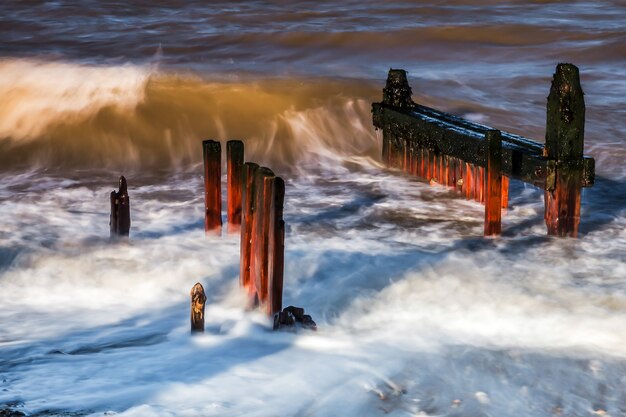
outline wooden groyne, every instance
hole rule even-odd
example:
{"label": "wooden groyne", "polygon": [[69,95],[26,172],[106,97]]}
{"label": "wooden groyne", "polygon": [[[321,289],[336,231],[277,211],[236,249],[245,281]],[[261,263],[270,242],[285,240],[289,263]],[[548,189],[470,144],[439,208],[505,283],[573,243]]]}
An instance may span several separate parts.
{"label": "wooden groyne", "polygon": [[501,207],[507,207],[509,179],[518,180],[541,188],[545,191],[545,219],[549,235],[576,237],[580,218],[581,188],[593,185],[595,174],[595,160],[583,155],[585,106],[578,68],[571,64],[558,64],[553,78],[547,105],[546,145],[521,136],[502,131],[415,103],[411,98],[412,92],[404,69],[390,69],[381,103],[373,103],[373,125],[383,132],[382,159],[388,166],[442,185],[456,189],[466,197],[486,204],[484,235],[499,235],[501,230]]}
{"label": "wooden groyne", "polygon": [[[285,184],[282,178],[275,175],[272,170],[252,162],[244,162],[244,145],[242,141],[235,140],[227,142],[227,219],[229,232],[239,232],[241,237],[240,248],[240,285],[247,295],[249,308],[259,307],[270,317],[281,311],[284,267],[284,246],[285,224],[283,218],[283,209],[285,194]],[[205,200],[205,230],[207,234],[220,234],[222,225],[221,208],[221,147],[219,142],[206,139],[203,143]]]}

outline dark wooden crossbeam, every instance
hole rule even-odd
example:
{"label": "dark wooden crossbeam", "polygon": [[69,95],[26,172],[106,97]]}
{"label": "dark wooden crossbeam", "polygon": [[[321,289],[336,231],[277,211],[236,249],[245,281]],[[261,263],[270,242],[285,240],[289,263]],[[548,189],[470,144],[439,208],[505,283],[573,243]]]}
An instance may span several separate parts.
{"label": "dark wooden crossbeam", "polygon": [[[414,103],[409,96],[402,101],[389,99],[380,103],[373,103],[373,120],[375,127],[390,133],[386,139],[398,150],[401,146],[401,141],[407,140],[433,152],[461,159],[466,162],[482,167],[487,167],[487,158],[485,136],[486,132],[494,128],[467,120],[435,109]],[[545,156],[544,145],[530,139],[501,130],[502,144],[501,174],[548,190],[554,188],[554,172],[557,160]],[[580,186],[587,187],[593,185],[595,174],[595,162],[592,157],[584,156],[579,162],[583,170]],[[402,90],[401,94],[410,93],[410,86],[408,90]],[[390,74],[395,71],[406,73],[402,70],[391,70]],[[384,98],[392,94],[386,93]]]}

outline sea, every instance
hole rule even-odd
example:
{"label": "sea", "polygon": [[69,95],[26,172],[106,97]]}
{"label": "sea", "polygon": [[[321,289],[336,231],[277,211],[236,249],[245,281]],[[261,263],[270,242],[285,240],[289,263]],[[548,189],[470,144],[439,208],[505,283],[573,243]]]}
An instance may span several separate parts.
{"label": "sea", "polygon": [[[0,3],[0,410],[34,416],[94,417],[281,416],[619,417],[626,415],[626,40],[625,0],[450,0],[328,1],[4,0]],[[546,236],[543,190],[512,179],[500,238],[483,238],[484,207],[450,190],[386,167],[381,160],[382,134],[372,124],[371,103],[380,101],[389,68],[406,69],[416,102],[544,143],[547,97],[555,68],[560,62],[578,65],[586,104],[585,153],[596,159],[596,184],[584,190],[578,239]],[[247,311],[239,285],[239,234],[223,231],[220,236],[205,236],[201,140],[243,140],[246,160],[267,166],[286,181],[284,306],[301,306],[317,323],[318,330],[272,331],[272,320],[258,311]],[[128,179],[132,225],[128,242],[109,241],[110,194],[122,174]],[[189,290],[199,281],[207,293],[205,334],[189,336]]]}

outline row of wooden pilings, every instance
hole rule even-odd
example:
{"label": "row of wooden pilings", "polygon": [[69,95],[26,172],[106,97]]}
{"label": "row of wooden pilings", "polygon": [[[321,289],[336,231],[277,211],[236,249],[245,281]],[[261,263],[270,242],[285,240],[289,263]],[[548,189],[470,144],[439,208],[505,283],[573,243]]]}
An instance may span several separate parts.
{"label": "row of wooden pilings", "polygon": [[383,160],[388,166],[399,169],[408,174],[425,179],[432,185],[442,185],[454,189],[469,200],[473,200],[485,204],[484,236],[500,235],[501,231],[501,209],[507,209],[508,202],[509,177],[500,174],[501,164],[502,142],[500,131],[492,130],[486,133],[487,156],[488,164],[487,168],[481,167],[454,157],[435,152],[410,142],[403,142],[401,152],[394,152],[390,150],[383,150]]}
{"label": "row of wooden pilings", "polygon": [[[244,162],[244,145],[242,141],[232,140],[227,142],[227,233],[240,233],[240,285],[247,295],[247,308],[259,308],[270,317],[281,312],[284,268],[284,248],[285,226],[283,218],[283,209],[285,193],[285,184],[283,179],[275,175],[272,170],[252,162]],[[207,140],[202,142],[203,150],[205,206],[205,232],[209,235],[220,235],[222,227],[221,168],[222,151],[220,141]],[[204,330],[204,303],[206,299],[202,285],[198,283],[191,289],[191,332],[199,332]]]}

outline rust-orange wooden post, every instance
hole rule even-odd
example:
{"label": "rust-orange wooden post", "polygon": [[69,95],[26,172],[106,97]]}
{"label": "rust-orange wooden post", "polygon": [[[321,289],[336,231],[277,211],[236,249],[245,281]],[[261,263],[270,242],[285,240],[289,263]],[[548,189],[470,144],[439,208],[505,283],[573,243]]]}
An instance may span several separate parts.
{"label": "rust-orange wooden post", "polygon": [[204,175],[205,199],[205,231],[207,234],[211,233],[220,234],[222,225],[221,212],[221,146],[219,142],[211,140],[204,140],[203,145]]}
{"label": "rust-orange wooden post", "polygon": [[506,209],[507,207],[508,209],[508,204],[509,184],[509,177],[507,176],[502,176],[502,208]]}
{"label": "rust-orange wooden post", "polygon": [[502,140],[500,131],[496,130],[488,130],[485,136],[487,161],[487,165],[484,188],[485,192],[485,211],[484,234],[486,236],[500,235],[501,231],[502,181],[501,169],[502,161]]}
{"label": "rust-orange wooden post", "polygon": [[255,186],[255,209],[253,229],[252,246],[251,279],[253,279],[259,304],[263,306],[267,302],[268,280],[269,246],[269,230],[271,198],[274,173],[268,168],[262,167],[256,170],[254,188]]}
{"label": "rust-orange wooden post", "polygon": [[559,64],[553,77],[547,105],[546,143],[545,147],[548,158],[555,162],[549,168],[545,197],[545,219],[549,235],[576,237],[580,218],[581,188],[582,184],[585,111],[583,91],[580,84],[578,68],[571,64]]}
{"label": "rust-orange wooden post", "polygon": [[266,308],[266,312],[270,317],[282,310],[283,274],[284,276],[284,242],[285,226],[283,218],[283,210],[285,191],[285,184],[282,178],[275,176],[272,180],[272,190],[270,206],[269,243],[269,262],[268,269],[269,273],[268,282],[268,300]]}
{"label": "rust-orange wooden post", "polygon": [[204,332],[204,328],[205,322],[204,317],[206,296],[203,287],[200,283],[196,283],[192,288],[190,293],[191,301],[191,312],[190,316],[191,326],[191,333],[200,333]]}
{"label": "rust-orange wooden post", "polygon": [[255,304],[254,299],[256,291],[254,285],[254,281],[251,277],[251,247],[253,232],[254,210],[254,205],[256,196],[254,184],[255,174],[259,167],[256,163],[246,162],[243,167],[242,174],[242,217],[240,247],[240,285],[245,290],[248,295],[250,307]]}
{"label": "rust-orange wooden post", "polygon": [[244,161],[244,145],[242,141],[236,140],[227,141],[227,212],[228,232],[234,233],[239,231],[242,219],[242,173]]}

